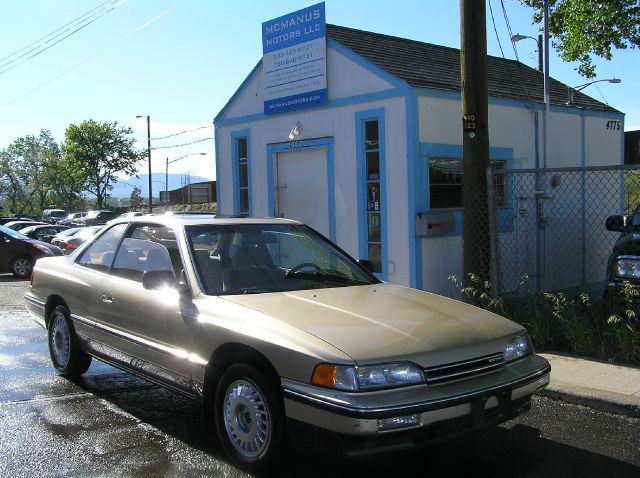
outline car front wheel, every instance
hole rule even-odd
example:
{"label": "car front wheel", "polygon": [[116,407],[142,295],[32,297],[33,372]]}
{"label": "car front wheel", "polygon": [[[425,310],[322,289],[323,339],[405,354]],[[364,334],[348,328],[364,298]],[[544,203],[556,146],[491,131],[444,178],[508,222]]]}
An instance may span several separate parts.
{"label": "car front wheel", "polygon": [[215,404],[216,424],[219,438],[226,452],[241,467],[251,472],[263,472],[275,463],[283,448],[285,431],[282,407],[274,389],[255,368],[244,364],[232,365],[223,375],[217,389]]}
{"label": "car front wheel", "polygon": [[69,317],[69,310],[64,306],[58,305],[51,312],[48,329],[48,340],[50,355],[54,368],[63,376],[68,377],[72,377],[81,375],[88,370],[91,363],[92,357],[80,349],[74,329]]}
{"label": "car front wheel", "polygon": [[13,261],[11,265],[11,271],[14,276],[21,278],[28,278],[32,270],[33,266],[33,262],[31,258],[27,256],[17,256]]}

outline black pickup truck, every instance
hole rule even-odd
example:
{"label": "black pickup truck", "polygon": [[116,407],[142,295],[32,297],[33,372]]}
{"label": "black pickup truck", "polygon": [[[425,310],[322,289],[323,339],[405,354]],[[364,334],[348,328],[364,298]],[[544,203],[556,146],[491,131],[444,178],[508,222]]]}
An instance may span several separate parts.
{"label": "black pickup truck", "polygon": [[605,225],[608,230],[621,233],[616,242],[608,259],[607,280],[605,291],[605,298],[622,298],[625,283],[629,283],[632,288],[634,298],[640,301],[640,205],[639,203],[631,215],[616,215],[608,217]]}

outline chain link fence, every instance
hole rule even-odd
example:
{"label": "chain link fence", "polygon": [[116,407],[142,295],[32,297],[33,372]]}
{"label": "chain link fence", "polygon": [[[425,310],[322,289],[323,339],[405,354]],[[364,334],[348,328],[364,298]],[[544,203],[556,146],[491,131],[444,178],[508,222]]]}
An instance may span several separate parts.
{"label": "chain link fence", "polygon": [[513,170],[491,167],[487,173],[491,254],[491,283],[494,294],[502,296],[531,294],[536,292],[571,291],[601,294],[606,276],[607,261],[619,234],[605,229],[607,216],[630,213],[640,202],[640,166],[599,167]]}

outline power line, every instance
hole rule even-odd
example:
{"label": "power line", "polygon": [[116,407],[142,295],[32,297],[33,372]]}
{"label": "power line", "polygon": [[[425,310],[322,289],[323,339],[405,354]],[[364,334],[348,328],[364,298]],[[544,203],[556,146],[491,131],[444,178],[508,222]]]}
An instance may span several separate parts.
{"label": "power line", "polygon": [[33,42],[18,50],[0,59],[0,61],[3,61],[14,56],[28,48],[42,41],[55,34],[64,28],[80,20],[105,6],[107,4],[114,0],[107,0],[107,1],[73,20],[68,23]]}
{"label": "power line", "polygon": [[206,138],[198,140],[192,142],[174,145],[168,146],[164,146],[151,148],[152,150],[169,149],[174,148],[191,145],[194,144],[212,140],[214,138]]}
{"label": "power line", "polygon": [[12,104],[44,87],[100,55],[104,53],[111,48],[115,46],[136,33],[147,27],[156,21],[176,8],[186,0],[183,1],[171,7],[155,17],[149,20],[135,29],[124,35],[120,39],[94,54],[90,56],[59,74],[36,87],[28,91],[4,104],[0,105],[0,109],[4,108]]}
{"label": "power line", "polygon": [[169,138],[192,132],[197,131],[202,129],[211,128],[214,126],[212,125],[207,125],[188,130],[183,131],[178,133],[172,134],[166,136],[151,138],[151,140],[160,140]]}
{"label": "power line", "polygon": [[[83,29],[122,4],[129,0],[113,0],[103,11],[99,11],[88,18],[81,21],[77,27],[68,34],[69,28],[58,34],[45,42],[15,58],[0,65],[0,75],[20,65],[44,52]],[[55,42],[48,44],[51,41],[65,34]],[[21,51],[29,47],[24,47]],[[17,63],[16,63],[19,59],[23,59]],[[15,54],[9,56],[15,56]],[[48,36],[42,37],[47,38]]]}

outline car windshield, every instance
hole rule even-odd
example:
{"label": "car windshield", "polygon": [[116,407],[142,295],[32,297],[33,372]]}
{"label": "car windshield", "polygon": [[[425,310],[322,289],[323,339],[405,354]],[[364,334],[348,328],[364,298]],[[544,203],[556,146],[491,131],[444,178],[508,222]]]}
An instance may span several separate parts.
{"label": "car windshield", "polygon": [[186,226],[186,232],[191,254],[194,259],[201,284],[207,294],[216,295],[276,292],[373,284],[379,282],[354,260],[307,226],[290,224],[235,224],[231,225],[198,225]]}
{"label": "car windshield", "polygon": [[69,228],[71,229],[64,230],[56,234],[55,237],[61,238],[62,237],[72,236],[76,234],[82,230],[82,228]]}
{"label": "car windshield", "polygon": [[20,233],[19,232],[4,226],[0,226],[0,231],[13,238],[23,240],[29,240],[30,238]]}

